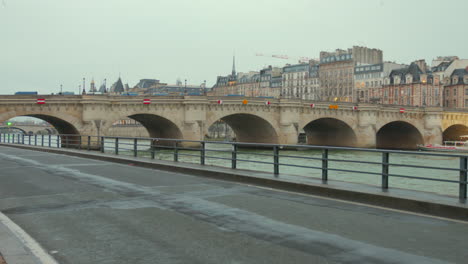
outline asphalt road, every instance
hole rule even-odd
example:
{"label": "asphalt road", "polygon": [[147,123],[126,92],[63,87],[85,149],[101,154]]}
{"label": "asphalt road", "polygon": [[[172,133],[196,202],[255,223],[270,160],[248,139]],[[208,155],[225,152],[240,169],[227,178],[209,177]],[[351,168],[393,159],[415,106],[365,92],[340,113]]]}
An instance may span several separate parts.
{"label": "asphalt road", "polygon": [[466,263],[468,256],[466,241],[468,234],[468,223],[399,212],[349,203],[193,176],[68,156],[4,147],[0,147],[0,210],[40,243],[60,263],[134,263],[233,263]]}

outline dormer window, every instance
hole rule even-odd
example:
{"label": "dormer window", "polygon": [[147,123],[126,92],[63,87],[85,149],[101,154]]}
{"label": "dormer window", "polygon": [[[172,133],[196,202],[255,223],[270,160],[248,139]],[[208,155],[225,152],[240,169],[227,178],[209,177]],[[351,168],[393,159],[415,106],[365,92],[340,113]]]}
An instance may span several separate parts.
{"label": "dormer window", "polygon": [[455,84],[453,85],[458,84],[458,77],[454,77],[452,80],[452,84]]}
{"label": "dormer window", "polygon": [[408,83],[408,84],[413,82],[413,76],[411,75],[407,75],[406,78],[406,83]]}
{"label": "dormer window", "polygon": [[444,84],[446,85],[450,85],[450,77],[449,79],[448,77],[444,79]]}
{"label": "dormer window", "polygon": [[467,84],[468,84],[468,76],[465,76],[464,79],[464,83]]}
{"label": "dormer window", "polygon": [[395,76],[394,80],[394,84],[397,85],[399,85],[401,80],[400,81],[400,77],[396,76]]}

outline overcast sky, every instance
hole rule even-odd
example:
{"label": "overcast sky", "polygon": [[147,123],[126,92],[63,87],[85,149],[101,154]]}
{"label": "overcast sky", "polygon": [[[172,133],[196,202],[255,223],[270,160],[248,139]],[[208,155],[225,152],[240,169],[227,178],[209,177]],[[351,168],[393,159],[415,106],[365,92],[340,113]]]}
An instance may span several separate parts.
{"label": "overcast sky", "polygon": [[175,83],[177,78],[186,79],[189,84],[201,84],[205,79],[210,86],[214,84],[216,76],[229,74],[232,66],[232,56],[235,51],[237,71],[257,70],[268,65],[282,66],[286,63],[297,62],[256,56],[255,53],[288,55],[293,58],[304,56],[316,58],[321,50],[332,51],[338,48],[344,49],[357,45],[383,49],[385,60],[407,63],[417,59],[426,59],[429,63],[435,56],[456,55],[462,58],[468,58],[468,37],[467,0],[446,0],[442,1],[418,0],[241,0],[235,1],[213,0],[0,0],[0,82],[0,94],[12,94],[16,91],[38,91],[42,93],[58,92],[61,83],[64,91],[77,91],[85,76],[87,89],[92,77],[99,86],[105,77],[109,87],[121,75],[123,81],[132,87],[142,78],[154,78],[169,83]]}

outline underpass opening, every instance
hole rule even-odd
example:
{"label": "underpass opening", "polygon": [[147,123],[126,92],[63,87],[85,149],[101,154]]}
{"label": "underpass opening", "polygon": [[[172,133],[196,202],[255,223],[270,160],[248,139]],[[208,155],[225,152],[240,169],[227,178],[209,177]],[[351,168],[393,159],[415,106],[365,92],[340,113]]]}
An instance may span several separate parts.
{"label": "underpass opening", "polygon": [[213,133],[218,133],[227,140],[250,143],[265,143],[278,144],[278,136],[276,131],[272,125],[266,120],[257,116],[249,114],[232,114],[224,117],[211,124],[208,130],[208,139],[210,136],[210,131],[217,131]]}
{"label": "underpass opening", "polygon": [[329,146],[333,146],[352,147],[356,146],[357,140],[356,134],[350,126],[344,122],[340,120],[333,118],[321,118],[311,122],[304,127],[304,129],[306,136],[306,140],[307,144],[312,145]]}
{"label": "underpass opening", "polygon": [[[22,134],[26,135],[30,133],[26,131],[25,130],[18,127],[10,126],[1,125],[0,128],[0,133],[5,134]],[[31,133],[33,132],[31,131],[30,131]]]}
{"label": "underpass opening", "polygon": [[205,136],[205,140],[209,140],[207,141],[213,140],[232,141],[236,139],[235,134],[232,128],[223,120],[218,120],[212,124],[208,129],[208,133]]}
{"label": "underpass opening", "polygon": [[424,140],[422,135],[416,127],[409,123],[402,121],[396,121],[389,123],[378,130],[376,137],[376,147],[383,149],[395,149],[412,150],[417,149],[417,145],[424,144]]}
{"label": "underpass opening", "polygon": [[[170,120],[163,117],[157,115],[147,114],[135,114],[128,117],[136,121],[144,127],[147,131],[149,137],[154,138],[180,139],[183,139],[183,135],[180,128],[176,124]],[[155,145],[172,145],[174,142],[166,141],[158,141],[152,143]]]}
{"label": "underpass opening", "polygon": [[458,124],[451,126],[444,130],[442,137],[443,137],[443,141],[464,141],[468,140],[468,127],[464,125]]}
{"label": "underpass opening", "polygon": [[15,126],[19,127],[23,126],[23,127],[27,128],[24,134],[29,136],[38,135],[51,135],[57,132],[60,136],[61,146],[65,148],[79,148],[81,138],[80,134],[76,128],[69,122],[59,118],[52,116],[48,115],[34,114],[29,115],[25,115],[12,118],[6,121],[5,123],[11,123]]}

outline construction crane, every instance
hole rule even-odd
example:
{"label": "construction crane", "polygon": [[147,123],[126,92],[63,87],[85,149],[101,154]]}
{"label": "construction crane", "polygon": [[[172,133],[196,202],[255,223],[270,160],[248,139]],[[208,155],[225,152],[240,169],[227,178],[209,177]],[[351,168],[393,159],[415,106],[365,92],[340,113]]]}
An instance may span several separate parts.
{"label": "construction crane", "polygon": [[256,53],[255,56],[267,57],[278,58],[276,59],[293,60],[297,61],[301,63],[305,63],[310,62],[308,61],[312,59],[308,57],[293,57],[286,55],[268,54],[260,53]]}

